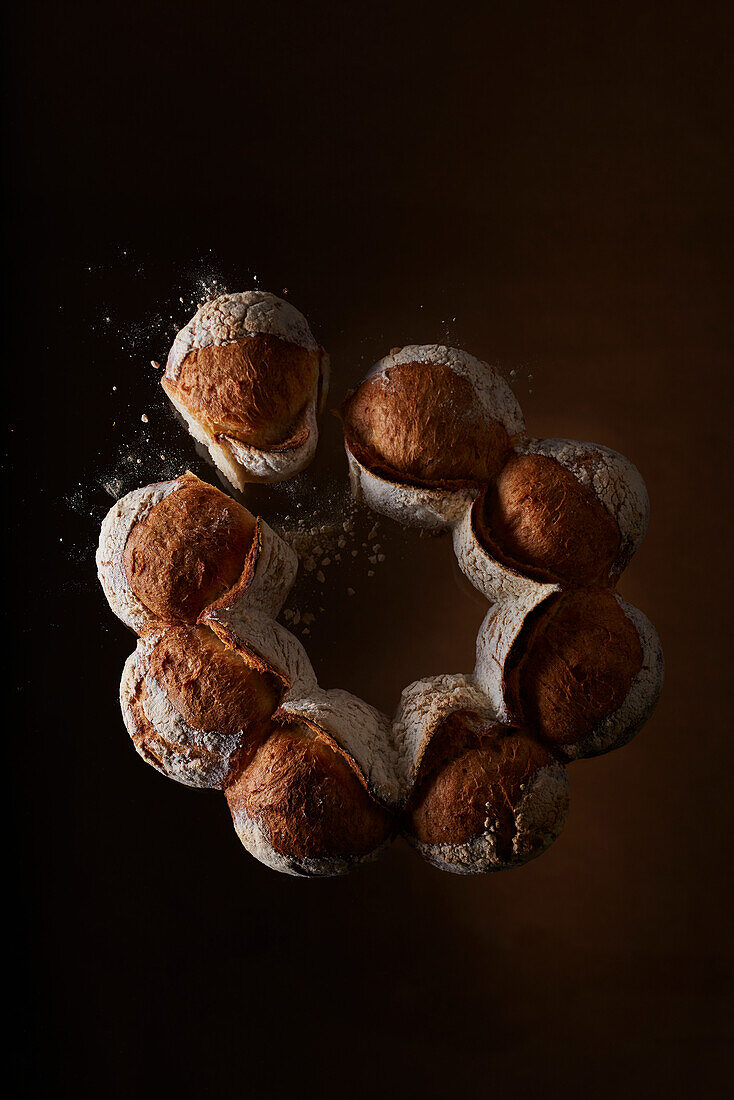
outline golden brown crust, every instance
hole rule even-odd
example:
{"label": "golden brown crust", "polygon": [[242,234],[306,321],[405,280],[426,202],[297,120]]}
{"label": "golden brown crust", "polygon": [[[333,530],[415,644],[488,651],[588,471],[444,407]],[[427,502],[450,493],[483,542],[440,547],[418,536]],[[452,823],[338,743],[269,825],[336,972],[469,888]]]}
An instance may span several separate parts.
{"label": "golden brown crust", "polygon": [[300,445],[309,434],[305,421],[306,411],[318,389],[321,371],[319,353],[302,347],[270,334],[258,333],[226,344],[192,348],[174,372],[168,368],[162,379],[163,388],[192,414],[214,436],[225,435],[252,446],[265,449]]}
{"label": "golden brown crust", "polygon": [[[243,746],[243,751],[228,764],[221,753],[195,744],[182,745],[164,737],[153,725],[145,714],[144,703],[147,690],[144,678],[139,678],[125,714],[128,730],[136,750],[142,759],[164,775],[171,776],[173,766],[175,778],[184,783],[191,783],[193,776],[224,775],[222,786],[228,781],[247,757],[247,751],[251,749],[249,745]],[[196,781],[193,785],[211,785],[208,781],[203,783]]]}
{"label": "golden brown crust", "polygon": [[277,852],[295,859],[360,856],[367,855],[385,843],[391,831],[391,816],[370,797],[361,779],[343,757],[305,725],[296,723],[288,726],[275,726],[235,784],[225,792],[232,814],[243,813],[259,826]]}
{"label": "golden brown crust", "polygon": [[268,723],[278,704],[284,685],[275,675],[257,670],[249,666],[240,654],[226,647],[208,627],[181,625],[166,629],[151,651],[147,664],[147,672],[165,692],[173,705],[186,722],[195,729],[233,735],[243,730],[249,741],[258,741],[264,734]]}
{"label": "golden brown crust", "polygon": [[540,580],[586,585],[611,581],[610,572],[620,552],[621,537],[618,525],[590,488],[582,485],[574,475],[554,459],[535,454],[524,454],[511,457],[475,508],[474,521],[477,536],[486,550],[502,562]]}
{"label": "golden brown crust", "polygon": [[623,704],[642,665],[643,653],[638,632],[609,589],[577,589],[552,598],[530,615],[512,648],[505,670],[505,678],[508,706],[514,718],[533,729],[550,742],[562,745],[572,744],[586,737]]}
{"label": "golden brown crust", "polygon": [[407,829],[424,845],[464,845],[492,830],[495,837],[497,858],[502,862],[510,862],[517,829],[515,810],[524,792],[541,769],[557,763],[551,752],[527,733],[494,723],[485,716],[468,710],[453,712],[442,724],[434,736],[422,762],[407,813]]}
{"label": "golden brown crust", "polygon": [[154,506],[145,517],[134,525],[126,541],[123,557],[123,565],[128,582],[136,597],[160,620],[195,622],[202,609],[223,595],[241,576],[255,533],[255,518],[244,508],[223,493],[188,473],[181,479],[182,485]]}
{"label": "golden brown crust", "polygon": [[510,448],[510,438],[501,422],[487,416],[469,381],[444,364],[415,362],[399,365],[365,380],[344,402],[340,411],[346,438],[355,456],[367,468],[392,480],[431,485],[453,482],[486,482],[497,474]]}

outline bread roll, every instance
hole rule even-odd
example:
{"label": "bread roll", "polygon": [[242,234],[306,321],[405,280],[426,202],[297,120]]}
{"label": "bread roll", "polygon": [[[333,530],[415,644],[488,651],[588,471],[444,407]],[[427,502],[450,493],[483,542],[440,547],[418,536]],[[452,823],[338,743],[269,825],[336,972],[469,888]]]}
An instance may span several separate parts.
{"label": "bread roll", "polygon": [[438,345],[397,348],[377,363],[340,409],[354,487],[372,508],[405,523],[435,528],[450,525],[483,485],[495,477],[524,431],[522,414],[512,391],[497,370],[463,351]]}
{"label": "bread roll", "polygon": [[255,601],[260,608],[276,615],[292,584],[298,566],[295,554],[265,523],[222,492],[188,473],[172,481],[153,484],[129,493],[114,505],[103,522],[97,554],[98,575],[113,612],[138,633],[159,622],[195,622],[208,607],[238,607]]}
{"label": "bread roll", "polygon": [[227,648],[208,627],[180,624],[153,628],[138,642],[138,647],[125,666],[120,695],[124,721],[138,753],[160,772],[186,785],[223,789],[230,783],[266,734],[284,688],[278,676],[253,667],[242,655]]}
{"label": "bread roll", "polygon": [[403,819],[405,835],[417,850],[435,866],[457,873],[476,873],[516,867],[541,854],[561,832],[569,807],[568,776],[552,752],[526,732],[503,726],[476,712],[461,710],[448,715],[435,732],[421,762]]}
{"label": "bread roll", "polygon": [[236,832],[249,852],[271,868],[295,875],[318,876],[343,874],[359,863],[373,859],[387,842],[392,832],[392,815],[368,794],[366,781],[353,759],[342,752],[324,733],[303,722],[294,721],[287,724],[275,725],[248,765],[226,793]]}
{"label": "bread roll", "polygon": [[642,538],[648,522],[649,506],[644,483],[634,466],[620,454],[598,445],[564,440],[531,441],[510,458],[474,508],[475,530],[482,545],[495,560],[528,576],[544,581],[583,585],[615,583]]}
{"label": "bread roll", "polygon": [[494,606],[487,615],[477,638],[476,680],[490,699],[501,721],[527,726],[562,757],[572,759],[604,753],[627,743],[649,718],[657,702],[662,687],[664,668],[658,636],[644,615],[607,588],[581,589],[542,595],[542,589],[531,598]]}
{"label": "bread roll", "polygon": [[304,317],[289,303],[262,290],[221,295],[204,305],[178,334],[171,349],[161,383],[175,408],[183,417],[195,439],[207,446],[216,465],[232,485],[241,490],[247,482],[276,482],[293,476],[307,465],[314,455],[318,437],[317,416],[322,409],[328,388],[328,356],[317,344]]}

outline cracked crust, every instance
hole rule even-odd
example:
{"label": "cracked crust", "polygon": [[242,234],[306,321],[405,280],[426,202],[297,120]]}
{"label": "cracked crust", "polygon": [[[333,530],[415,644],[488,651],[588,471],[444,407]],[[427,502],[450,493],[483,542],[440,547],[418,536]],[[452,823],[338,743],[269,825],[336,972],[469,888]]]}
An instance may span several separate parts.
{"label": "cracked crust", "polygon": [[620,575],[643,540],[649,522],[650,506],[646,486],[638,470],[626,457],[603,445],[580,441],[553,438],[528,440],[520,449],[522,453],[544,456],[554,460],[571,473],[580,484],[589,489],[615,523],[620,533],[620,543],[617,555],[610,565],[608,576],[614,580]]}
{"label": "cracked crust", "polygon": [[212,609],[204,613],[200,622],[210,627],[224,644],[242,655],[256,667],[275,673],[284,683],[284,693],[281,699],[281,707],[310,693],[317,688],[316,676],[305,650],[296,637],[272,617],[255,610],[234,608],[230,609]]}
{"label": "cracked crust", "polygon": [[541,854],[560,833],[567,815],[569,802],[567,773],[551,752],[526,732],[497,724],[483,714],[461,709],[443,720],[431,742],[421,764],[404,819],[404,831],[411,844],[434,865],[457,873],[478,873],[515,867]]}
{"label": "cracked crust", "polygon": [[293,585],[298,570],[298,558],[292,548],[261,519],[257,516],[251,548],[240,577],[219,599],[208,604],[200,613],[199,621],[206,622],[208,617],[217,612],[229,612],[241,617],[250,611],[262,615],[274,617],[279,613]]}
{"label": "cracked crust", "polygon": [[396,755],[392,742],[390,719],[357,697],[340,689],[325,690],[313,687],[308,695],[295,699],[291,697],[281,707],[280,714],[298,719],[327,736],[345,752],[358,768],[372,796],[389,808],[398,802],[399,788],[397,777]]}
{"label": "cracked crust", "polygon": [[436,731],[448,717],[456,711],[470,710],[483,715],[490,721],[496,721],[496,714],[489,698],[472,677],[462,674],[451,674],[426,678],[411,684],[403,691],[392,725],[392,735],[396,751],[402,804],[408,798],[425,753]]}
{"label": "cracked crust", "polygon": [[374,509],[404,524],[440,529],[452,526],[488,480],[495,476],[514,442],[524,435],[524,421],[517,401],[499,372],[463,351],[438,345],[413,346],[397,349],[377,363],[342,405],[341,414],[353,491]]}
{"label": "cracked crust", "polygon": [[547,595],[538,591],[512,603],[501,603],[490,609],[477,637],[476,683],[487,693],[501,721],[525,725],[553,747],[558,756],[570,760],[607,752],[629,741],[652,714],[663,684],[663,659],[657,635],[646,617],[607,589],[556,590]]}
{"label": "cracked crust", "polygon": [[393,806],[398,798],[398,785],[389,719],[374,708],[347,692],[337,689],[326,691],[319,688],[313,668],[304,648],[294,635],[274,619],[257,613],[214,609],[206,613],[205,620],[224,644],[241,653],[257,667],[275,673],[284,685],[278,715],[284,720],[295,719],[309,726],[347,755],[364,779],[373,798],[387,806]]}
{"label": "cracked crust", "polygon": [[134,523],[129,532],[123,551],[123,571],[132,592],[148,610],[153,620],[194,622],[203,608],[229,591],[238,581],[247,565],[256,531],[256,518],[229,497],[188,473],[180,478],[174,490]]}
{"label": "cracked crust", "polygon": [[[391,386],[390,373],[407,367],[411,372],[416,367],[434,368],[441,373],[431,380],[446,381],[450,373],[469,385],[473,402],[477,403],[484,419],[498,422],[510,439],[523,437],[525,428],[523,415],[514,393],[497,368],[479,360],[463,350],[443,345],[409,345],[392,351],[374,364],[361,384],[376,383],[383,391]],[[430,411],[434,413],[440,410],[430,403]],[[351,399],[351,394],[345,403],[347,407]],[[460,419],[464,409],[458,409]],[[416,381],[420,377],[416,371]]]}
{"label": "cracked crust", "polygon": [[133,630],[139,632],[156,619],[137,597],[130,586],[124,566],[124,550],[130,532],[136,523],[145,519],[153,507],[178,488],[182,478],[171,481],[152,484],[128,493],[114,504],[107,514],[101,526],[100,537],[95,558],[99,580],[109,605],[114,614]]}
{"label": "cracked crust", "polygon": [[392,833],[392,815],[371,798],[363,778],[351,758],[322,736],[318,727],[301,721],[294,721],[286,725],[276,725],[226,795],[237,834],[248,851],[270,867],[301,876],[339,875],[347,872],[360,862],[373,860],[389,840]]}
{"label": "cracked crust", "polygon": [[230,608],[256,606],[273,615],[280,610],[297,572],[297,555],[265,523],[218,490],[188,472],[173,481],[154,484],[127,494],[112,507],[102,524],[96,559],[99,578],[112,611],[138,634],[159,621],[194,621],[207,605]]}
{"label": "cracked crust", "polygon": [[633,625],[638,635],[642,651],[642,663],[621,706],[602,721],[588,737],[572,745],[563,746],[561,753],[569,760],[573,760],[601,755],[627,744],[644,726],[654,711],[662,691],[664,680],[664,658],[658,635],[651,623],[639,609],[627,603],[617,595],[615,599]]}
{"label": "cracked crust", "polygon": [[515,718],[508,705],[505,688],[505,668],[510,652],[522,630],[528,616],[559,590],[557,586],[535,585],[526,589],[514,600],[500,602],[490,608],[481,625],[476,639],[476,659],[474,678],[480,689],[485,692],[500,722],[511,723]]}
{"label": "cracked crust", "polygon": [[293,476],[312,460],[318,439],[317,416],[327,396],[329,369],[328,356],[315,342],[305,318],[289,303],[265,292],[254,291],[222,295],[202,306],[174,340],[161,383],[170,400],[185,421],[193,437],[208,448],[215,464],[226,478],[241,491],[247,482],[277,482]]}
{"label": "cracked crust", "polygon": [[467,507],[453,530],[453,546],[459,567],[470,582],[491,601],[516,601],[523,602],[540,598],[559,587],[551,582],[536,580],[526,574],[519,566],[500,561],[484,545],[477,532],[477,512],[481,505],[481,497]]}
{"label": "cracked crust", "polygon": [[412,485],[404,485],[386,478],[362,465],[352,451],[349,442],[345,441],[353,497],[356,501],[364,503],[372,510],[388,517],[405,526],[412,526],[435,531],[450,529],[461,517],[477,495],[477,486],[446,488],[419,487]]}
{"label": "cracked crust", "polygon": [[461,569],[472,583],[490,599],[519,598],[536,584],[614,584],[644,536],[650,512],[645,485],[636,469],[626,458],[602,446],[555,439],[529,441],[518,448],[496,479],[463,513],[453,532],[455,553]]}
{"label": "cracked crust", "polygon": [[474,532],[493,558],[539,580],[575,584],[612,583],[612,567],[620,552],[621,537],[616,522],[603,507],[590,488],[582,485],[572,474],[553,459],[539,455],[520,454],[512,457],[472,509]]}
{"label": "cracked crust", "polygon": [[242,292],[222,294],[202,305],[193,317],[177,335],[169,355],[168,366],[175,382],[182,364],[191,351],[213,346],[224,346],[251,335],[263,334],[279,338],[309,351],[317,351],[318,347],[305,317],[290,303],[266,291],[253,290]]}
{"label": "cracked crust", "polygon": [[162,773],[188,786],[224,789],[263,737],[278,703],[280,685],[275,678],[249,667],[238,655],[227,649],[206,628],[182,626],[154,629],[140,639],[136,650],[126,663],[119,692],[124,722],[140,756]]}
{"label": "cracked crust", "polygon": [[605,589],[581,590],[566,591],[547,602],[539,612],[528,617],[505,665],[505,696],[509,710],[516,721],[529,724],[547,741],[559,746],[574,745],[588,736],[625,701],[643,660],[641,644],[635,627],[623,611],[614,595]]}

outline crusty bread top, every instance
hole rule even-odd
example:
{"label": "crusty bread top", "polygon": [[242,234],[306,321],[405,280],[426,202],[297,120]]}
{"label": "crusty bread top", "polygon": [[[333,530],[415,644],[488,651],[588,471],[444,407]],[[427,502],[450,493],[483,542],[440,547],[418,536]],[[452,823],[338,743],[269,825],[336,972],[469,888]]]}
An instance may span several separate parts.
{"label": "crusty bread top", "polygon": [[113,612],[139,634],[159,622],[196,621],[199,609],[249,608],[270,615],[277,615],[295,578],[297,555],[265,523],[218,490],[187,473],[174,480],[146,486],[126,494],[110,510],[102,524],[96,559],[100,581]]}
{"label": "crusty bread top", "polygon": [[191,350],[224,345],[257,334],[274,336],[310,351],[317,351],[318,347],[305,317],[290,303],[268,292],[255,290],[223,294],[203,304],[176,337],[168,358],[167,371],[172,379],[176,381],[178,369]]}
{"label": "crusty bread top", "polygon": [[222,789],[231,783],[252,755],[268,731],[283,688],[281,681],[266,670],[255,670],[243,656],[226,648],[208,628],[179,623],[174,625],[155,624],[139,639],[137,649],[126,664],[120,688],[120,699],[125,723],[138,753],[162,773],[189,786]]}
{"label": "crusty bread top", "polygon": [[626,699],[643,663],[643,651],[638,631],[610,589],[597,588],[568,591],[549,598],[529,614],[509,653],[504,672],[508,704],[512,717],[538,731],[548,741],[562,745],[575,743],[590,735],[604,719],[616,712]]}
{"label": "crusty bread top", "polygon": [[511,390],[496,370],[460,350],[433,345],[405,347],[380,360],[342,406],[341,414],[348,446],[363,466],[390,479],[406,483],[429,484],[488,481],[499,471],[516,437],[523,432],[522,414]]}
{"label": "crusty bread top", "polygon": [[320,375],[320,358],[318,350],[305,349],[272,334],[252,334],[238,340],[192,348],[182,360],[176,360],[175,369],[171,365],[171,356],[161,383],[170,398],[185,408],[210,437],[226,436],[232,440],[267,450],[280,447],[297,448],[305,442],[309,433],[306,414],[316,404]]}
{"label": "crusty bread top", "polygon": [[111,609],[127,626],[136,631],[142,629],[155,618],[130,588],[124,566],[124,550],[130,531],[155,505],[178,488],[181,478],[170,481],[150,484],[131,491],[115,502],[103,520],[95,559],[100,582]]}
{"label": "crusty bread top", "polygon": [[233,779],[237,772],[242,748],[242,734],[227,735],[214,731],[204,733],[188,725],[156,683],[146,675],[147,647],[142,639],[125,665],[120,686],[120,703],[124,721],[137,752],[149,764],[164,775],[187,786],[202,788],[224,789]]}
{"label": "crusty bread top", "polygon": [[519,454],[511,456],[475,507],[475,530],[483,546],[496,558],[536,579],[577,584],[611,583],[614,564],[619,558],[622,539],[616,520],[598,499],[592,486],[583,484],[573,473],[554,459],[540,454]]}
{"label": "crusty bread top", "polygon": [[644,481],[634,464],[618,452],[601,444],[556,438],[526,440],[521,449],[526,453],[548,456],[566,468],[581,484],[589,488],[615,522],[621,535],[620,549],[612,571],[615,576],[619,576],[642,541],[648,526],[650,510],[649,499]]}
{"label": "crusty bread top", "polygon": [[207,732],[216,731],[224,735],[232,735],[244,730],[264,732],[265,724],[274,712],[284,685],[275,675],[250,667],[241,654],[226,647],[208,627],[179,624],[157,632],[145,662],[146,675],[158,685],[178,713],[191,728]]}
{"label": "crusty bread top", "polygon": [[126,579],[134,595],[156,618],[164,621],[179,620],[194,622],[202,610],[226,592],[240,577],[255,534],[255,517],[230,497],[191,474],[185,474],[179,479],[175,489],[158,502],[131,527],[124,546],[123,562]]}
{"label": "crusty bread top", "polygon": [[464,350],[443,345],[429,345],[407,345],[401,348],[395,348],[386,356],[376,362],[366,376],[367,380],[396,368],[411,364],[419,364],[449,367],[453,373],[467,380],[475,393],[476,399],[481,405],[485,416],[497,419],[504,427],[510,437],[523,436],[525,428],[523,415],[518,402],[511,388],[497,368],[478,359]]}
{"label": "crusty bread top", "polygon": [[411,831],[421,843],[433,845],[462,845],[493,827],[498,859],[509,861],[516,830],[515,806],[540,770],[558,764],[551,752],[526,732],[496,724],[482,714],[466,710],[454,712],[446,718],[436,732],[422,761],[408,811]]}
{"label": "crusty bread top", "polygon": [[295,858],[368,855],[384,843],[391,830],[391,815],[371,799],[363,782],[347,760],[308,726],[297,722],[286,726],[276,724],[236,783],[228,788],[226,795],[233,817],[244,815],[256,824],[277,852]]}

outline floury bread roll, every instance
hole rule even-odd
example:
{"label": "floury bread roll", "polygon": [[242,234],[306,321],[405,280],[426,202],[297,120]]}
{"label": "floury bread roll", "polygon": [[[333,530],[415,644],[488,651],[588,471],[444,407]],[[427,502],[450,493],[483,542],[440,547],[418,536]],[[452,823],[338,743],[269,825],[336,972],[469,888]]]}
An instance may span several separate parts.
{"label": "floury bread roll", "polygon": [[529,441],[512,455],[475,505],[472,518],[474,532],[483,548],[497,563],[498,573],[513,571],[542,581],[584,585],[615,583],[644,536],[649,518],[649,504],[645,485],[635,467],[620,454],[600,445],[557,439]]}
{"label": "floury bread roll", "polygon": [[377,363],[356,390],[349,394],[340,411],[354,489],[371,507],[404,523],[440,528],[452,524],[475,497],[481,487],[495,477],[507,460],[514,444],[523,437],[524,425],[521,409],[508,385],[497,370],[461,350],[438,345],[397,348]]}
{"label": "floury bread roll", "polygon": [[226,648],[209,627],[182,624],[150,628],[125,666],[120,689],[121,706],[126,727],[140,756],[163,774],[189,786],[225,789],[265,737],[284,688],[276,674],[255,666],[241,654]]}
{"label": "floury bread roll", "polygon": [[401,784],[400,821],[402,834],[420,854],[437,868],[463,874],[484,873],[516,867],[541,854],[561,833],[569,808],[568,774],[554,751],[528,731],[501,724],[488,697],[474,677],[458,674],[431,677],[411,684],[403,692],[393,725]]}
{"label": "floury bread roll", "polygon": [[516,601],[494,605],[478,633],[475,679],[492,703],[500,721],[526,726],[566,760],[605,753],[628,742],[652,714],[662,689],[664,664],[658,636],[646,616],[607,588],[581,588],[547,593],[541,585]]}
{"label": "floury bread roll", "polygon": [[293,875],[316,876],[344,874],[359,863],[374,859],[391,838],[394,816],[369,794],[367,782],[355,760],[317,727],[301,721],[276,724],[234,784],[227,789],[226,795],[237,834],[248,851],[267,866]]}
{"label": "floury bread roll", "polygon": [[483,714],[467,710],[454,711],[438,726],[423,756],[403,819],[405,836],[428,861],[443,869],[457,873],[480,873],[519,866],[544,852],[561,832],[569,809],[569,784],[565,768],[548,748],[524,731],[500,725]]}
{"label": "floury bread roll", "polygon": [[288,302],[262,290],[221,295],[202,306],[176,337],[169,354],[161,384],[173,404],[185,420],[193,437],[207,447],[218,468],[232,485],[241,490],[247,482],[276,482],[294,476],[312,460],[318,439],[317,417],[322,408],[328,389],[328,356],[316,342],[304,316]]}
{"label": "floury bread roll", "polygon": [[194,622],[207,607],[243,607],[255,601],[260,609],[277,615],[296,575],[297,560],[293,551],[261,520],[226,495],[188,472],[173,481],[156,483],[131,492],[116,503],[103,521],[97,553],[98,576],[113,612],[137,633],[158,622]]}

